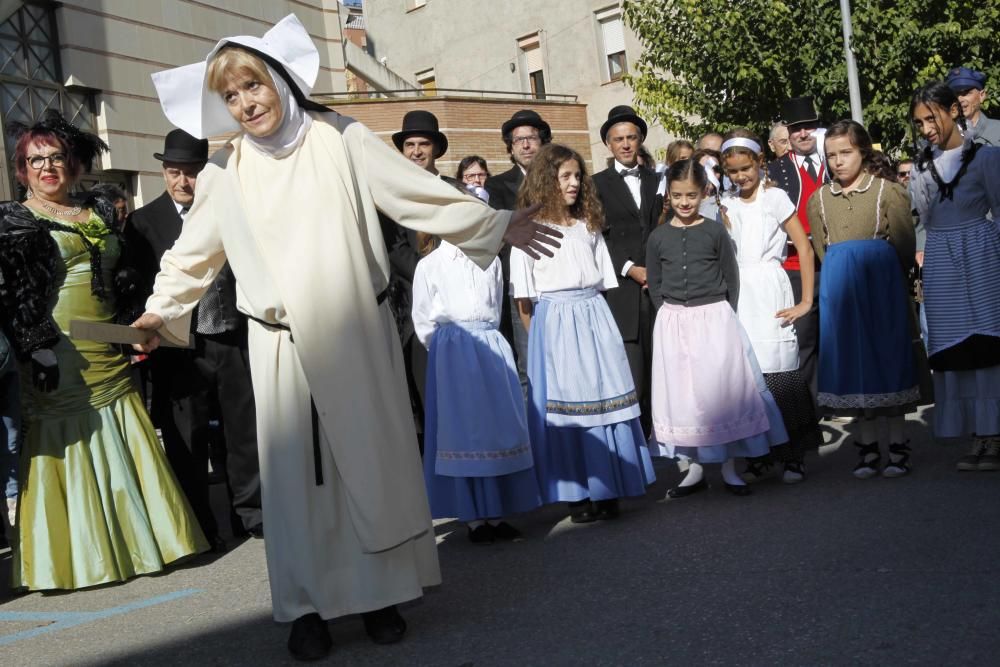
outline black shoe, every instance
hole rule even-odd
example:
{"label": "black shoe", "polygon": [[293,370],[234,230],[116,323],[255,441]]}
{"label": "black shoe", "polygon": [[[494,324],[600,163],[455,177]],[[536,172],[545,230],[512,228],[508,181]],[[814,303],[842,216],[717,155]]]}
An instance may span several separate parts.
{"label": "black shoe", "polygon": [[259,523],[254,526],[246,530],[247,534],[256,539],[264,539],[264,529],[262,523]]}
{"label": "black shoe", "polygon": [[395,605],[393,605],[376,611],[363,613],[362,617],[366,631],[373,642],[377,644],[392,644],[402,640],[406,631],[406,623],[399,613]]}
{"label": "black shoe", "polygon": [[502,521],[492,526],[493,532],[495,539],[507,541],[522,541],[524,538],[520,530],[505,521]]}
{"label": "black shoe", "polygon": [[667,496],[671,498],[683,498],[704,490],[708,488],[707,481],[703,478],[693,485],[675,487],[667,491]]}
{"label": "black shoe", "polygon": [[494,544],[495,538],[494,527],[488,523],[484,523],[474,529],[470,527],[468,530],[468,537],[469,541],[475,544]]}
{"label": "black shoe", "polygon": [[576,501],[568,503],[570,514],[571,523],[588,523],[596,521],[597,517],[593,505],[589,499],[581,501]]}
{"label": "black shoe", "polygon": [[209,553],[222,555],[227,552],[227,548],[225,540],[218,535],[207,538],[210,546],[208,552]]}
{"label": "black shoe", "polygon": [[744,484],[738,485],[730,484],[725,482],[725,487],[728,492],[736,496],[747,496],[752,494],[752,489],[748,486]]}
{"label": "black shoe", "polygon": [[289,637],[287,646],[289,651],[294,658],[301,661],[312,661],[321,659],[327,656],[332,649],[332,642],[326,622],[317,613],[312,613],[300,617],[294,621]]}
{"label": "black shoe", "polygon": [[612,520],[617,519],[620,515],[620,508],[618,499],[609,499],[594,502],[595,514],[597,520]]}

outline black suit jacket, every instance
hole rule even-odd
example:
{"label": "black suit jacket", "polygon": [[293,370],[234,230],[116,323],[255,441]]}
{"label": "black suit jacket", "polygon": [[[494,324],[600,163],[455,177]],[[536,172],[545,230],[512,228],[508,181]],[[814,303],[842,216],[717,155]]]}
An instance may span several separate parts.
{"label": "black suit jacket", "polygon": [[[165,192],[150,203],[134,211],[127,220],[124,234],[126,243],[127,263],[139,272],[141,293],[145,299],[152,293],[152,288],[163,254],[173,246],[181,232],[183,221],[169,195]],[[226,331],[236,331],[244,325],[245,317],[236,310],[235,279],[227,262],[211,288],[219,292],[221,310]],[[192,328],[197,321],[196,313],[192,318]]]}
{"label": "black suit jacket", "polygon": [[489,205],[498,210],[513,210],[517,208],[516,203],[518,192],[524,180],[524,175],[519,166],[515,165],[509,170],[501,174],[489,178],[484,186],[490,196]]}
{"label": "black suit jacket", "polygon": [[[612,261],[618,274],[629,260],[639,266],[645,266],[646,242],[650,232],[654,229],[662,208],[662,196],[656,193],[660,178],[654,171],[640,166],[640,206],[636,206],[635,201],[622,177],[613,166],[594,175],[593,180],[605,214],[605,238]],[[632,279],[619,276],[619,288],[607,291],[607,300],[624,340],[633,341],[639,339],[639,314],[644,301],[649,301],[648,292]]]}

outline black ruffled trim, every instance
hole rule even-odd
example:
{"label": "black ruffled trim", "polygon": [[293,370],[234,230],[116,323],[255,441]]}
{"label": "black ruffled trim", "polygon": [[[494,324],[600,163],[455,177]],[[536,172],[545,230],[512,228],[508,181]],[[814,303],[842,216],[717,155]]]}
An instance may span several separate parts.
{"label": "black ruffled trim", "polygon": [[42,227],[26,207],[16,202],[0,202],[0,300],[4,313],[4,328],[19,356],[24,357],[37,350],[55,345],[61,334],[50,313],[50,302],[54,293],[59,258],[58,247],[46,228]]}

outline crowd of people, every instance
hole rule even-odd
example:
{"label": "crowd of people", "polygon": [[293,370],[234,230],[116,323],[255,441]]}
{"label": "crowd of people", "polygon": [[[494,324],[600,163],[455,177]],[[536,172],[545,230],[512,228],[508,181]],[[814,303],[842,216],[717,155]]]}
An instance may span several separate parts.
{"label": "crowd of people", "polygon": [[[574,524],[616,519],[622,498],[643,496],[655,479],[653,457],[673,458],[684,475],[667,495],[681,499],[707,489],[706,465],[719,464],[725,490],[740,497],[777,466],[785,483],[805,481],[807,456],[822,442],[818,422],[827,417],[857,419],[855,478],[906,476],[912,465],[905,415],[934,402],[934,435],[974,439],[958,470],[1000,470],[1000,232],[992,213],[1000,208],[1000,124],[982,114],[986,77],[962,66],[914,91],[909,112],[917,138],[911,158],[894,162],[879,152],[862,124],[844,119],[824,128],[810,98],[790,98],[765,142],[743,127],[671,143],[659,165],[644,145],[648,124],[628,105],[612,108],[599,134],[612,156],[606,168],[590,175],[583,155],[552,140],[551,126],[534,110],[517,111],[499,130],[513,166],[494,176],[481,156],[464,156],[453,179],[436,168],[449,143],[431,112],[409,111],[389,146],[360,124],[309,100],[319,55],[300,22],[289,15],[262,37],[225,37],[198,63],[153,75],[164,113],[174,126],[160,154],[166,191],[126,218],[123,192],[106,188],[80,196],[74,188],[105,144],[51,113],[31,127],[16,127],[15,169],[26,199],[0,205],[0,367],[6,437],[1,460],[13,539],[14,585],[28,590],[73,589],[129,579],[198,553],[226,547],[208,499],[209,445],[223,448],[235,527],[264,540],[275,620],[293,623],[287,646],[296,659],[317,659],[332,650],[326,619],[358,613],[374,643],[399,642],[407,626],[396,607],[440,580],[431,518],[459,519],[476,545],[523,538],[512,516],[562,502]],[[131,324],[144,339],[130,348],[70,336],[71,322]],[[210,158],[206,136],[236,135]]]}

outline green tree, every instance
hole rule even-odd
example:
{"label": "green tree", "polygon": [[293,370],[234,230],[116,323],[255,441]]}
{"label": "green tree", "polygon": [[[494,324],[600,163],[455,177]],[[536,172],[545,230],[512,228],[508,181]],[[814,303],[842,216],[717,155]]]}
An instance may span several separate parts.
{"label": "green tree", "polygon": [[[627,81],[633,87],[636,105],[670,132],[693,137],[707,130],[743,124],[764,135],[788,96],[811,95],[824,122],[851,116],[838,0],[625,0],[624,7],[626,22],[638,36],[645,50]],[[855,55],[858,64],[865,121],[874,138],[888,150],[906,149],[909,139],[908,105],[912,92],[923,82],[943,78],[951,66],[965,65],[984,71],[1000,93],[1000,3],[959,0],[855,0],[852,4]]]}

